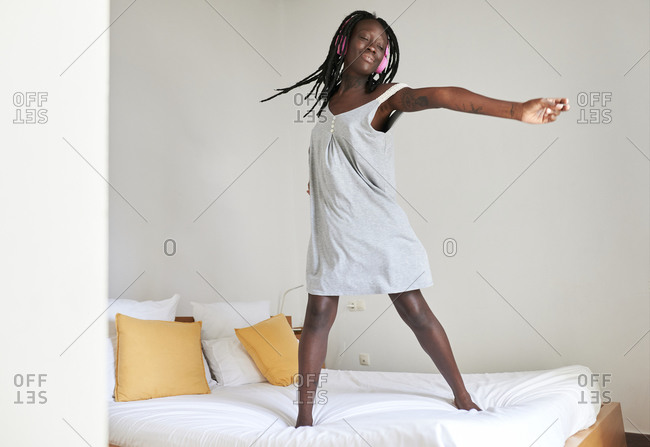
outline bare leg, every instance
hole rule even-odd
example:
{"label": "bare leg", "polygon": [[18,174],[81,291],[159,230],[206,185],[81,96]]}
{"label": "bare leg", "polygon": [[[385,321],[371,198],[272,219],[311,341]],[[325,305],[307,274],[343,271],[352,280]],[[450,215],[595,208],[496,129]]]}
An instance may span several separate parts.
{"label": "bare leg", "polygon": [[408,291],[389,295],[399,315],[413,331],[422,347],[431,358],[451,388],[455,396],[454,403],[460,409],[474,409],[481,410],[472,400],[466,389],[454,358],[448,338],[443,328],[424,299],[420,289]]}
{"label": "bare leg", "polygon": [[325,359],[329,332],[335,319],[339,300],[339,296],[323,296],[308,294],[308,302],[299,347],[299,373],[301,377],[298,388],[299,400],[299,411],[295,428],[302,426],[311,426],[313,422],[312,415],[313,403],[316,393],[322,364]]}

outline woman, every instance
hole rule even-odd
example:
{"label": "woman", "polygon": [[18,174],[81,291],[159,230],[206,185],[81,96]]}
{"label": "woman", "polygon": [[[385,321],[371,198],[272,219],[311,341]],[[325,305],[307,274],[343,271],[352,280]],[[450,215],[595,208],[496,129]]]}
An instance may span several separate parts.
{"label": "woman", "polygon": [[[343,20],[332,40],[327,58],[316,72],[264,101],[316,80],[312,92],[323,101],[318,114],[319,120],[312,132],[309,154],[310,167],[311,233],[307,258],[307,280],[308,302],[299,348],[299,408],[296,427],[313,425],[312,410],[321,367],[325,359],[328,335],[335,318],[340,295],[388,294],[398,313],[411,329],[453,391],[456,408],[481,410],[472,400],[462,380],[445,331],[430,309],[419,289],[433,285],[426,252],[414,233],[405,214],[395,201],[392,134],[387,125],[392,112],[412,112],[434,108],[441,108],[513,119],[533,124],[554,122],[561,112],[569,110],[568,98],[540,98],[521,103],[491,99],[457,87],[436,87],[413,89],[402,83],[391,83],[397,71],[399,60],[399,44],[392,30],[384,20],[366,11],[354,11]],[[318,87],[322,85],[323,89],[319,96]]]}

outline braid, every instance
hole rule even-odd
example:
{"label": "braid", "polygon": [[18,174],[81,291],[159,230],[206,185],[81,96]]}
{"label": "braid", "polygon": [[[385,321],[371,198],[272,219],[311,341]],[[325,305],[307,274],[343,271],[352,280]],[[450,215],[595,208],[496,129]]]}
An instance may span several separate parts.
{"label": "braid", "polygon": [[[399,65],[399,47],[397,39],[391,27],[381,18],[377,18],[375,13],[362,10],[357,10],[345,17],[331,41],[328,54],[325,60],[316,71],[289,87],[275,89],[278,93],[259,102],[267,101],[277,96],[288,92],[303,85],[309,84],[315,81],[314,85],[307,95],[309,98],[314,91],[314,97],[319,99],[304,116],[311,112],[319,101],[323,101],[317,114],[318,118],[329,101],[340,85],[342,78],[344,55],[339,55],[337,51],[344,41],[342,37],[346,37],[346,46],[350,48],[352,30],[359,21],[367,19],[374,19],[384,28],[389,46],[389,53],[388,64],[385,70],[378,75],[378,79],[374,79],[377,73],[369,74],[366,84],[366,93],[372,93],[378,85],[391,82],[395,76]],[[323,88],[319,94],[319,88]]]}

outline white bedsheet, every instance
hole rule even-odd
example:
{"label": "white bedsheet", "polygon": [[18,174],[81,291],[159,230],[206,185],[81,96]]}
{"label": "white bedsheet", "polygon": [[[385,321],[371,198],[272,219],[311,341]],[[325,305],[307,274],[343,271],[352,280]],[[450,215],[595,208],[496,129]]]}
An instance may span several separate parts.
{"label": "white bedsheet", "polygon": [[591,387],[591,371],[585,366],[573,365],[550,370],[503,373],[463,374],[463,379],[474,401],[484,412],[457,410],[452,404],[453,394],[440,374],[322,370],[323,378],[314,410],[314,427],[294,428],[297,412],[297,386],[281,387],[260,383],[229,387],[218,387],[209,395],[178,396],[131,402],[109,402],[109,438],[111,443],[124,447],[156,446],[210,447],[231,446],[345,446],[391,446],[474,447],[478,446],[521,447],[562,447],[568,437],[594,423],[600,407],[598,385]]}

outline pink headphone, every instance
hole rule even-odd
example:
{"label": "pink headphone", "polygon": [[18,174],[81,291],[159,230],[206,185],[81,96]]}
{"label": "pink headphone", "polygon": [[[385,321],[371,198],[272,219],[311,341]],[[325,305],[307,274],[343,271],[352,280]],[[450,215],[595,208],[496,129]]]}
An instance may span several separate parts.
{"label": "pink headphone", "polygon": [[[384,57],[375,71],[375,73],[382,73],[386,68],[388,64],[389,50],[389,45],[387,44]],[[343,55],[345,51],[346,37],[343,37],[342,43],[341,45],[341,49],[338,49],[338,46],[340,35],[336,38],[337,54]],[[344,24],[348,22],[346,21]]]}

